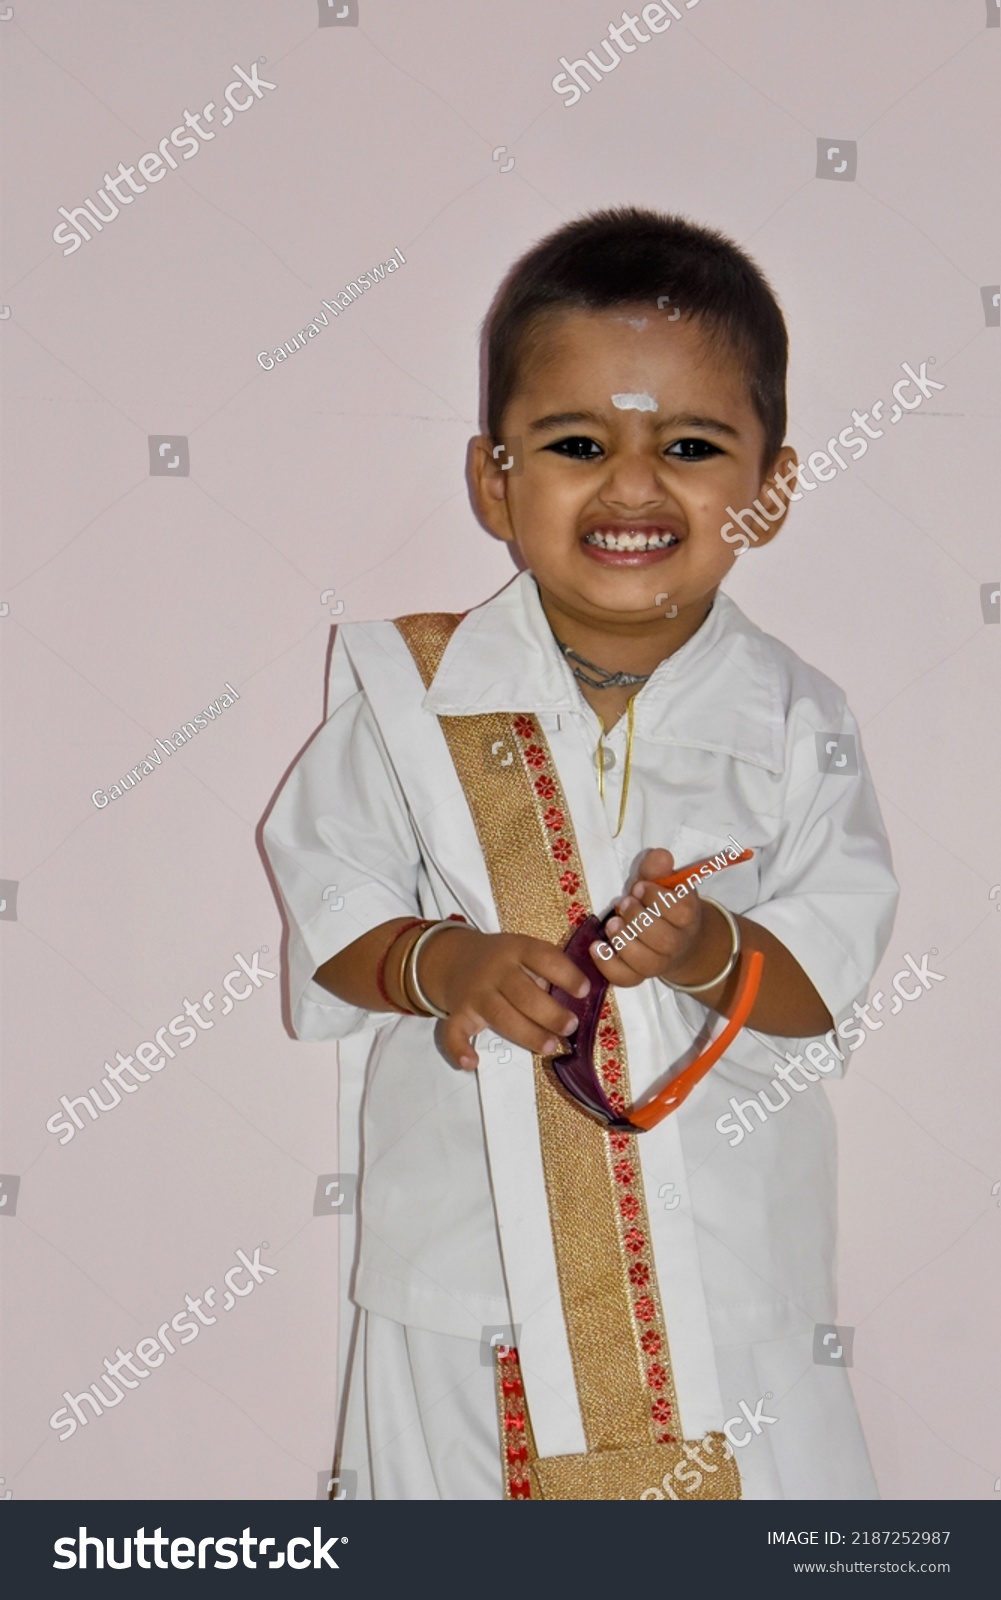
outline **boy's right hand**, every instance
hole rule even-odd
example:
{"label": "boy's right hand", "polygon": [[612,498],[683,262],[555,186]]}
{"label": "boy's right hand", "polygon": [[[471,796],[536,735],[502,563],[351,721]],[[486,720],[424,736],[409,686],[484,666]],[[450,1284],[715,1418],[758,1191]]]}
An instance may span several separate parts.
{"label": "boy's right hand", "polygon": [[441,1025],[439,1040],[448,1059],[463,1071],[477,1067],[479,1058],[470,1040],[488,1027],[501,1037],[536,1054],[551,1055],[558,1053],[560,1040],[575,1031],[578,1019],[547,992],[550,983],[583,998],[591,987],[579,968],[555,945],[527,935],[485,933],[458,925],[435,935],[420,952],[418,977],[429,998],[450,1015]]}

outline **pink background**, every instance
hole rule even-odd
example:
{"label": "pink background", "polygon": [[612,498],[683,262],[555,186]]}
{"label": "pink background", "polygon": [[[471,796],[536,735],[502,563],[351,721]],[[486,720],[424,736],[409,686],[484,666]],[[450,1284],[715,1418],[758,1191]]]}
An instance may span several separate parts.
{"label": "pink background", "polygon": [[[998,946],[997,743],[988,723],[1001,634],[981,618],[979,585],[999,579],[994,370],[1001,330],[986,326],[979,288],[1001,276],[993,181],[998,31],[985,27],[985,0],[704,0],[570,108],[550,86],[560,58],[596,49],[616,11],[605,0],[360,2],[360,26],[319,29],[317,0],[16,1],[1,27],[9,156],[2,289],[7,483],[2,576],[7,766],[1,875],[20,884],[17,920],[0,923],[6,966],[5,1122],[0,1169],[22,1178],[15,1216],[1,1208],[7,1324],[0,1496],[312,1498],[332,1453],[337,1219],[311,1214],[317,1175],[336,1171],[336,1047],[291,1041],[272,980],[66,1147],[44,1129],[61,1096],[85,1094],[117,1050],[127,1052],[265,944],[275,967],[282,931],[254,833],[283,773],[319,722],[332,607],[347,621],[476,604],[512,575],[509,557],[472,519],[463,482],[465,443],[476,427],[478,323],[512,257],[561,221],[603,204],[644,203],[718,226],[749,248],[776,285],[792,331],[790,439],[805,457],[891,389],[906,361],[947,385],[797,508],[776,544],[737,564],[727,588],[751,616],[843,685],[860,720],[903,883],[901,913],[877,985],[932,947],[946,980],[871,1037],[831,1096],[841,1132],[841,1323],[855,1327],[853,1382],[884,1497],[992,1498],[1001,1469],[999,1341]],[[65,1444],[47,1424],[62,1396],[97,1381],[104,1357],[135,1345],[264,1241],[276,1275]],[[275,88],[165,177],[69,257],[51,240],[59,206],[78,207],[121,162],[132,163],[260,57]],[[290,338],[343,284],[399,247],[407,262],[281,366],[264,372],[255,357]],[[228,679],[241,699],[140,785],[101,811],[90,800],[221,692]],[[148,434],[187,436],[190,477],[149,476]],[[855,182],[816,178],[817,138],[859,142]]]}

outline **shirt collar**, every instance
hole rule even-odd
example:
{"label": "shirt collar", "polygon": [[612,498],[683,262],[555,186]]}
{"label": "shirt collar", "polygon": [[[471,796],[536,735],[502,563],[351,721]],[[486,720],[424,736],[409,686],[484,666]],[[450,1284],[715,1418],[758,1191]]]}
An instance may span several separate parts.
{"label": "shirt collar", "polygon": [[[777,773],[783,771],[784,703],[771,640],[751,623],[729,597],[719,591],[703,626],[678,651],[660,663],[635,698],[635,736],[658,744],[686,746],[738,757]],[[557,645],[530,571],[520,574],[491,599],[467,613],[455,629],[422,706],[437,715],[456,716],[495,712],[563,712],[578,714],[587,709],[570,668]]]}

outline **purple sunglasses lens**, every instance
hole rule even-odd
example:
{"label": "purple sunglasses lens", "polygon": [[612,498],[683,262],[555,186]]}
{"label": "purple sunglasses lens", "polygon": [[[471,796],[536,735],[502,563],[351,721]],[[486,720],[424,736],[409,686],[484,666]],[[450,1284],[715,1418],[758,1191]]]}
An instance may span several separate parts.
{"label": "purple sunglasses lens", "polygon": [[581,998],[568,994],[557,986],[551,986],[550,991],[556,1000],[578,1017],[578,1027],[568,1041],[568,1052],[547,1060],[558,1080],[572,1097],[587,1110],[614,1129],[635,1131],[632,1123],[622,1117],[610,1103],[599,1081],[594,1064],[594,1046],[602,1007],[608,983],[591,958],[589,947],[593,942],[606,936],[604,920],[592,914],[575,931],[565,946],[565,952],[590,982],[591,987],[587,997]]}

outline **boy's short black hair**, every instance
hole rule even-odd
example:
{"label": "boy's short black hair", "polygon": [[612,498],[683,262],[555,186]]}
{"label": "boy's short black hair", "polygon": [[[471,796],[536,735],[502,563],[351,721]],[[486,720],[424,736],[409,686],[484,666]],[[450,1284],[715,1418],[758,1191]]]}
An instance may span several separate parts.
{"label": "boy's short black hair", "polygon": [[670,297],[671,306],[699,319],[713,345],[731,350],[743,368],[753,403],[765,429],[765,464],[771,463],[784,441],[787,419],[785,389],[789,340],[781,310],[765,277],[749,256],[721,233],[677,217],[631,206],[587,214],[551,233],[516,262],[504,280],[484,321],[486,425],[491,438],[499,439],[505,412],[514,394],[530,337],[547,313],[563,310],[597,311]]}

